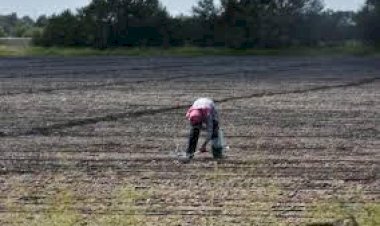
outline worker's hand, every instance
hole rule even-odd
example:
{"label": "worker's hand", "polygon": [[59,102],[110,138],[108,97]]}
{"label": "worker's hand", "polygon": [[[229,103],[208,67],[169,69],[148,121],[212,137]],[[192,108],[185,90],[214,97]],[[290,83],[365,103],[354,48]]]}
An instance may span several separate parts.
{"label": "worker's hand", "polygon": [[199,150],[199,152],[203,153],[207,152],[206,146],[202,146]]}

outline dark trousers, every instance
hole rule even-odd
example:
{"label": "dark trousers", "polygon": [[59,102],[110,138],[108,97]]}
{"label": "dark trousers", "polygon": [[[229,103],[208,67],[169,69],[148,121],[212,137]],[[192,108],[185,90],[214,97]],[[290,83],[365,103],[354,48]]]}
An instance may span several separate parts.
{"label": "dark trousers", "polygon": [[[199,137],[202,126],[202,124],[198,125],[191,126],[191,127],[188,144],[188,148],[187,148],[186,152],[191,154],[195,153]],[[213,123],[213,130],[212,139],[214,139],[218,138],[219,130],[219,125],[218,121],[214,120]]]}

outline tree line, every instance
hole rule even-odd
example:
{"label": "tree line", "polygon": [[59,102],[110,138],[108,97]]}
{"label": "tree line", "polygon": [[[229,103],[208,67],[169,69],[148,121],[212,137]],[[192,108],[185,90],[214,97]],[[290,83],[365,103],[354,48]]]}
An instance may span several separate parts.
{"label": "tree line", "polygon": [[[221,0],[220,5],[215,5],[213,0],[199,0],[192,10],[192,16],[171,16],[158,0],[92,0],[90,4],[74,12],[67,10],[59,14],[49,17],[43,16],[30,26],[35,28],[32,33],[35,44],[45,46],[85,46],[103,49],[112,47],[129,46],[145,47],[152,46],[166,47],[187,45],[205,47],[258,48],[277,48],[293,46],[310,46],[335,45],[354,40],[380,46],[380,0],[368,0],[359,12],[325,10],[322,0]],[[14,26],[3,26],[2,17],[0,17],[0,34],[2,29],[9,34],[15,34]]]}
{"label": "tree line", "polygon": [[49,19],[45,16],[41,16],[36,20],[34,20],[28,16],[20,17],[15,13],[11,13],[13,14],[5,15],[0,15],[0,37],[33,37],[34,35],[38,35],[43,32],[43,27],[47,24],[48,20]]}

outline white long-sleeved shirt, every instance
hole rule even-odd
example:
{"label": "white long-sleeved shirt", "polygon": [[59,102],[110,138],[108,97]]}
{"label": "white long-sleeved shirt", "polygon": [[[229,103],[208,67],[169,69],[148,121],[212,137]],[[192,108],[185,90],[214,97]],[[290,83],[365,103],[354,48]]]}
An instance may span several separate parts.
{"label": "white long-sleeved shirt", "polygon": [[193,110],[200,110],[202,113],[202,123],[206,123],[206,129],[208,134],[207,139],[207,141],[211,140],[212,138],[214,127],[213,129],[214,124],[213,121],[218,121],[218,112],[215,105],[214,101],[213,101],[209,98],[198,98],[189,109],[187,112],[187,118],[189,119],[190,112]]}

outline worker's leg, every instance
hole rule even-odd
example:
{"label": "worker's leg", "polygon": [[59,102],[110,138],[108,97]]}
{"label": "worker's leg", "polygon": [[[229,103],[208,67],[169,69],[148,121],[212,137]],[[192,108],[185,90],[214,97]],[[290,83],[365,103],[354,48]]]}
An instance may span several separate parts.
{"label": "worker's leg", "polygon": [[222,153],[223,149],[222,145],[219,140],[219,125],[218,121],[213,121],[213,126],[212,143],[212,149],[213,157],[216,158],[222,158]]}
{"label": "worker's leg", "polygon": [[187,147],[186,154],[191,158],[192,158],[196,150],[197,145],[200,133],[201,126],[199,125],[195,125],[197,126],[192,126],[190,132],[188,144],[188,149]]}
{"label": "worker's leg", "polygon": [[218,121],[214,120],[213,123],[213,130],[212,139],[215,140],[213,139],[218,138],[219,132],[219,125]]}

